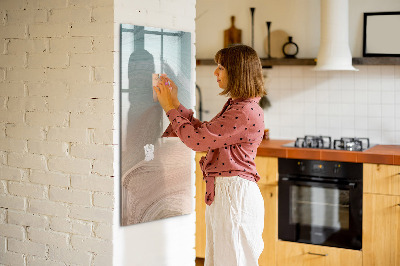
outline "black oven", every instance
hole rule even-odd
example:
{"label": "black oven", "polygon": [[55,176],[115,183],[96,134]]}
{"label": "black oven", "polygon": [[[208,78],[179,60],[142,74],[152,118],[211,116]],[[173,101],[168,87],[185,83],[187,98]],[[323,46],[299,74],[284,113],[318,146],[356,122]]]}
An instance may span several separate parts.
{"label": "black oven", "polygon": [[328,246],[360,250],[362,246],[362,179],[363,171],[362,164],[342,162],[309,160],[287,159],[279,158],[278,163],[279,180],[278,209],[278,238],[282,240]]}

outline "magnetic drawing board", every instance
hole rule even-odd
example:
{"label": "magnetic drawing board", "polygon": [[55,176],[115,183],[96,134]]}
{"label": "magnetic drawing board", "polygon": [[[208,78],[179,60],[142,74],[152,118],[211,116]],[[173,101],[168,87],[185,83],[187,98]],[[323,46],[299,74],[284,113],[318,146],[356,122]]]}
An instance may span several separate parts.
{"label": "magnetic drawing board", "polygon": [[121,225],[127,225],[141,223],[190,213],[192,204],[191,187],[191,151],[177,138],[161,138],[163,131],[170,124],[158,102],[153,100],[152,79],[153,73],[166,74],[175,82],[179,89],[178,96],[181,103],[187,108],[191,108],[191,34],[187,32],[125,24],[121,24],[120,33],[120,99],[121,109],[120,133],[121,191]]}

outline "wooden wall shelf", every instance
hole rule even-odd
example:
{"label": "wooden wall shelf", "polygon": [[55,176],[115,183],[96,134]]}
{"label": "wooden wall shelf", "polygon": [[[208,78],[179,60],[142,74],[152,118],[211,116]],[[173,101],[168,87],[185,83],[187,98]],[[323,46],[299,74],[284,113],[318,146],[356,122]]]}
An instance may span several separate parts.
{"label": "wooden wall shelf", "polygon": [[[260,58],[263,67],[270,67],[278,65],[282,66],[283,65],[316,65],[316,59],[312,58],[276,58],[270,59],[264,58]],[[353,58],[352,62],[354,66],[355,65],[400,65],[400,57],[363,57],[359,58]],[[213,59],[196,59],[196,65],[216,65]]]}
{"label": "wooden wall shelf", "polygon": [[353,61],[353,65],[400,65],[400,57],[362,57],[360,58],[353,58],[352,63]]}

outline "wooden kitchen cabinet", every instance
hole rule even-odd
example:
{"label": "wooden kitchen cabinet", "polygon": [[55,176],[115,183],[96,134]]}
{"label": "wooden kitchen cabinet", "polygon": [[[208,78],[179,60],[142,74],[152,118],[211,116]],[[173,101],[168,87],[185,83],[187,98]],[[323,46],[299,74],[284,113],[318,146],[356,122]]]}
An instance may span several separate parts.
{"label": "wooden kitchen cabinet", "polygon": [[259,172],[260,178],[258,184],[264,200],[264,208],[265,212],[264,217],[264,228],[263,233],[264,249],[259,259],[259,266],[265,266],[276,265],[276,249],[277,235],[278,191],[278,159],[271,157],[257,156],[255,160],[258,174]]}
{"label": "wooden kitchen cabinet", "polygon": [[363,166],[363,193],[373,193],[389,195],[400,195],[400,166],[395,165],[373,164],[368,164],[364,163]]}
{"label": "wooden kitchen cabinet", "polygon": [[283,241],[282,241],[277,241],[277,266],[348,266],[362,266],[362,253],[361,251],[346,249],[322,246]]}
{"label": "wooden kitchen cabinet", "polygon": [[381,265],[396,266],[400,266],[400,196],[373,194],[369,194],[365,193],[363,197],[364,210],[363,217],[363,266],[377,266]]}
{"label": "wooden kitchen cabinet", "polygon": [[363,266],[387,265],[394,266],[400,266],[400,166],[393,165],[373,164],[364,164],[363,171],[364,180],[363,209]]}
{"label": "wooden kitchen cabinet", "polygon": [[259,185],[277,185],[278,183],[278,158],[259,156],[255,157],[255,162],[257,169],[258,172],[261,177],[259,181],[258,182]]}
{"label": "wooden kitchen cabinet", "polygon": [[264,242],[264,249],[260,256],[259,261],[259,266],[267,266],[276,265],[276,254],[277,232],[277,221],[278,190],[278,186],[259,185],[260,190],[262,194],[264,201],[265,214],[264,217],[264,228],[262,237]]}
{"label": "wooden kitchen cabinet", "polygon": [[206,205],[204,201],[205,194],[206,190],[205,182],[203,180],[203,174],[199,166],[199,162],[202,156],[206,155],[205,151],[204,153],[197,152],[195,156],[196,166],[196,172],[195,170],[196,178],[195,184],[196,186],[196,204],[195,208],[196,212],[196,232],[195,241],[196,257],[201,258],[205,258],[206,233],[205,220],[205,211]]}
{"label": "wooden kitchen cabinet", "polygon": [[[276,265],[276,256],[277,228],[277,205],[278,199],[277,195],[278,191],[277,187],[278,175],[278,162],[277,158],[265,157],[257,156],[255,160],[258,172],[261,177],[258,183],[259,187],[264,199],[265,214],[264,219],[264,229],[263,233],[264,249],[259,259],[259,266]],[[196,257],[205,258],[206,231],[205,224],[205,208],[206,206],[204,202],[205,188],[205,183],[202,179],[202,172],[199,166],[199,159],[206,154],[197,152],[195,157],[196,163],[196,248]]]}

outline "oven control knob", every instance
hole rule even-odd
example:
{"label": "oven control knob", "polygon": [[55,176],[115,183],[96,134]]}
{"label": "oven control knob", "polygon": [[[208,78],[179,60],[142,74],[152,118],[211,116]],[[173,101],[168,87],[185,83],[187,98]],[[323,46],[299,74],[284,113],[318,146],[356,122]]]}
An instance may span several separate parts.
{"label": "oven control knob", "polygon": [[335,167],[333,172],[335,173],[333,174],[338,174],[339,170],[337,167]]}
{"label": "oven control knob", "polygon": [[299,170],[303,172],[305,169],[305,165],[302,163],[304,162],[298,161],[298,163],[297,163],[299,167]]}
{"label": "oven control knob", "polygon": [[340,172],[341,166],[342,165],[338,164],[334,166],[334,171],[333,169],[334,174],[338,174]]}

